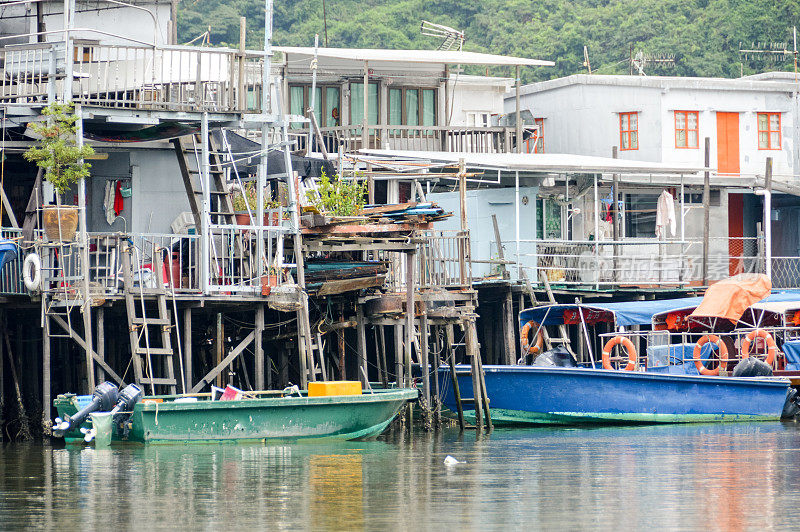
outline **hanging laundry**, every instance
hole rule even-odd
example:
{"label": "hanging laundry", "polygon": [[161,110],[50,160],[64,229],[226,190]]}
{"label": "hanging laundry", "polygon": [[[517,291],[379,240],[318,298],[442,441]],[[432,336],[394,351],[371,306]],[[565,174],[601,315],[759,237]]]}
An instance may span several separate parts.
{"label": "hanging laundry", "polygon": [[113,208],[114,209],[115,217],[119,215],[122,211],[124,207],[124,202],[121,190],[122,186],[122,181],[118,179],[115,183],[115,192]]}
{"label": "hanging laundry", "polygon": [[668,227],[670,235],[674,237],[676,233],[676,217],[673,196],[665,189],[659,197],[657,202],[655,234],[659,238],[666,235],[665,228]]}
{"label": "hanging laundry", "polygon": [[113,224],[116,217],[114,210],[114,181],[110,180],[106,180],[105,184],[104,199],[103,204],[106,220],[109,225]]}

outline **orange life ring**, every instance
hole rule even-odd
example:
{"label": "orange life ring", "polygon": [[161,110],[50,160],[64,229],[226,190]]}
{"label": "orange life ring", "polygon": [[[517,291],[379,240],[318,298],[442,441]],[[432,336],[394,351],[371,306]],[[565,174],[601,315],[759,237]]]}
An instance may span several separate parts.
{"label": "orange life ring", "polygon": [[767,346],[767,357],[765,361],[768,365],[772,366],[776,356],[777,350],[777,345],[771,334],[765,330],[759,328],[747,334],[742,343],[741,350],[741,355],[742,359],[748,358],[750,353],[751,344],[756,337],[763,338]]}
{"label": "orange life ring", "polygon": [[[522,349],[529,354],[535,355],[541,352],[544,344],[544,339],[540,324],[538,324],[532,320],[525,324],[521,330],[520,334],[522,345]],[[529,339],[529,330],[535,326],[538,332],[535,344],[531,346]]]}
{"label": "orange life ring", "polygon": [[[708,334],[699,339],[694,348],[693,355],[694,363],[700,374],[705,375],[719,375],[721,369],[723,365],[727,365],[727,358],[728,352],[727,347],[719,336],[712,334]],[[702,361],[701,356],[702,346],[709,342],[716,344],[719,350],[718,352],[719,362],[718,366],[713,370],[706,368]]]}
{"label": "orange life ring", "polygon": [[610,354],[614,347],[621,344],[627,351],[629,360],[627,366],[623,369],[626,371],[632,371],[635,369],[637,361],[637,354],[634,345],[629,338],[622,336],[615,336],[608,341],[603,348],[602,355],[602,364],[604,369],[613,369],[610,362]]}

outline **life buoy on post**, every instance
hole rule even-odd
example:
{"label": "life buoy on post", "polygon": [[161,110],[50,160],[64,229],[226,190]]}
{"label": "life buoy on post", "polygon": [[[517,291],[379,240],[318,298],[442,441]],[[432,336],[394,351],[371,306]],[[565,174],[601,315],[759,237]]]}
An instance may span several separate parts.
{"label": "life buoy on post", "polygon": [[27,290],[31,292],[39,292],[41,285],[41,271],[42,267],[40,257],[35,253],[31,253],[26,256],[23,265],[23,281]]}
{"label": "life buoy on post", "polygon": [[777,349],[776,343],[771,334],[765,330],[759,328],[747,334],[742,343],[741,350],[741,355],[742,359],[748,358],[750,354],[750,350],[753,340],[758,337],[764,339],[767,346],[767,357],[765,361],[768,365],[772,366],[776,357]]}
{"label": "life buoy on post", "polygon": [[[544,340],[543,333],[539,324],[531,320],[524,325],[520,332],[522,347],[523,351],[528,354],[535,355],[541,352],[544,344]],[[529,332],[534,326],[537,332],[535,344],[531,344],[529,340]]]}
{"label": "life buoy on post", "polygon": [[626,350],[628,354],[628,363],[624,370],[627,371],[632,371],[635,369],[637,361],[637,355],[636,350],[631,340],[623,336],[615,336],[608,341],[603,348],[602,355],[602,365],[604,369],[615,369],[611,366],[610,359],[610,354],[614,347],[621,344]]}
{"label": "life buoy on post", "polygon": [[[728,350],[725,344],[719,336],[712,334],[708,334],[699,339],[694,348],[693,357],[695,365],[699,373],[703,375],[719,375],[721,368],[727,366],[727,360]],[[718,352],[719,362],[717,367],[713,370],[706,368],[702,361],[701,357],[702,347],[709,342],[714,343],[718,348]]]}

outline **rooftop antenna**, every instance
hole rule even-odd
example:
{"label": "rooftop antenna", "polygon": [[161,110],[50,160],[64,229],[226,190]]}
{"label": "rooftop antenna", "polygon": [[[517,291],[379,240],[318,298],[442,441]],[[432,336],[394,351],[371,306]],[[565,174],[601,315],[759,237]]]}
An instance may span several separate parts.
{"label": "rooftop antenna", "polygon": [[464,32],[460,31],[448,26],[438,24],[423,20],[420,29],[422,34],[427,36],[438,37],[443,39],[437,50],[443,51],[462,50],[465,39]]}
{"label": "rooftop antenna", "polygon": [[797,81],[797,37],[796,26],[793,26],[792,31],[793,38],[792,49],[788,49],[788,42],[751,42],[749,48],[743,48],[743,43],[740,42],[739,51],[743,61],[750,60],[760,60],[769,63],[776,63],[784,61],[787,56],[792,55],[793,59],[795,76],[795,81]]}
{"label": "rooftop antenna", "polygon": [[631,54],[630,58],[631,66],[631,74],[634,70],[638,72],[640,76],[645,76],[647,75],[644,70],[646,66],[650,65],[656,67],[661,67],[670,68],[675,66],[675,54],[669,53],[650,53],[641,51],[637,51],[635,54]]}

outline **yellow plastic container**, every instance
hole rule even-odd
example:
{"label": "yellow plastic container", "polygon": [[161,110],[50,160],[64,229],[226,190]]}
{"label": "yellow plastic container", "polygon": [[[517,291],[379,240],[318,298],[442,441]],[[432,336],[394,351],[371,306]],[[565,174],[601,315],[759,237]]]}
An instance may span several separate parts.
{"label": "yellow plastic container", "polygon": [[360,381],[331,381],[327,382],[308,382],[308,397],[332,396],[357,395],[362,395],[362,387]]}

